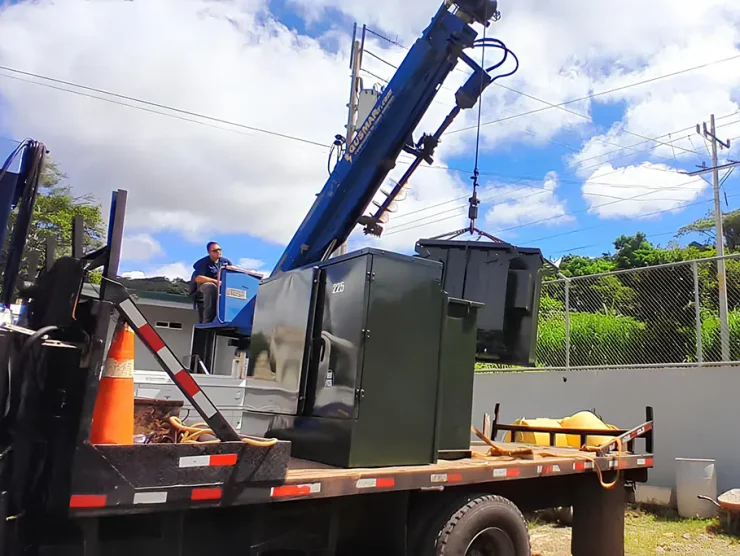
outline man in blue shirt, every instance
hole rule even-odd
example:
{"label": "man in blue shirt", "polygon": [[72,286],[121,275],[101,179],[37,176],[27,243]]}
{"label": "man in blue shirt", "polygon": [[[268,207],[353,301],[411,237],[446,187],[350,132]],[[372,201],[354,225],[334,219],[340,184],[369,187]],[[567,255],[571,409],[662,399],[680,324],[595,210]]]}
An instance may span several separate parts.
{"label": "man in blue shirt", "polygon": [[224,266],[233,264],[228,258],[222,257],[222,249],[218,243],[212,241],[207,244],[207,249],[208,255],[200,259],[193,264],[194,271],[191,278],[190,287],[190,292],[191,296],[201,297],[203,304],[203,313],[201,323],[208,323],[213,321],[216,316],[216,307],[219,283],[218,276],[219,269]]}

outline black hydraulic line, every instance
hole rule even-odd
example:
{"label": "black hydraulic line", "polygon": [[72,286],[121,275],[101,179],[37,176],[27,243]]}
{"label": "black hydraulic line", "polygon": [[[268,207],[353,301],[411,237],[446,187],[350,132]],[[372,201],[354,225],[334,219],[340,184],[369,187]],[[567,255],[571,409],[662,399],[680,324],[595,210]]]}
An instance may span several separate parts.
{"label": "black hydraulic line", "polygon": [[7,257],[3,271],[3,283],[2,302],[5,307],[11,306],[23,253],[29,232],[39,185],[46,149],[44,145],[34,141],[24,155],[20,174],[25,184],[18,206],[18,212],[12,236],[10,240]]}
{"label": "black hydraulic line", "polygon": [[432,136],[423,136],[419,141],[421,148],[415,155],[414,161],[410,165],[399,181],[398,181],[379,207],[373,217],[375,221],[384,213],[397,196],[424,159],[430,157],[441,136],[453,122],[455,118],[461,111],[460,107],[456,105],[448,115],[437,130]]}

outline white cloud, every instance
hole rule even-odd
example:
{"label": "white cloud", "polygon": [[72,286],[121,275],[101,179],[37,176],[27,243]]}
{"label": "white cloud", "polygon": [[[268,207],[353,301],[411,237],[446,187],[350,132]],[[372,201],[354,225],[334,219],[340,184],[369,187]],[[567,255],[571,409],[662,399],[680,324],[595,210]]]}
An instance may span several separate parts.
{"label": "white cloud", "polygon": [[512,235],[517,228],[530,226],[535,223],[539,226],[555,226],[564,225],[575,222],[575,218],[568,214],[566,202],[557,196],[558,178],[556,172],[548,172],[540,187],[511,185],[507,184],[488,186],[485,191],[484,196],[493,198],[492,207],[484,217],[494,235],[498,229],[502,233]]}
{"label": "white cloud", "polygon": [[[618,4],[578,0],[561,3],[544,3],[538,0],[519,0],[499,3],[503,18],[487,30],[487,36],[502,39],[518,56],[521,63],[518,73],[500,83],[556,105],[597,92],[657,77],[740,53],[740,3],[733,0],[711,0],[698,4],[689,0],[626,0]],[[705,69],[627,89],[589,101],[568,104],[565,108],[586,116],[582,117],[554,108],[482,127],[485,150],[509,148],[513,139],[529,144],[542,144],[564,129],[569,129],[586,139],[591,154],[641,142],[641,138],[633,135],[603,136],[598,138],[617,145],[605,145],[598,140],[588,141],[592,133],[603,133],[589,122],[593,103],[626,101],[629,113],[625,121],[628,130],[649,138],[693,125],[713,112],[719,115],[736,109],[740,90],[739,60]],[[435,0],[411,0],[400,3],[395,0],[345,2],[341,0],[292,0],[295,4],[309,7],[313,18],[324,8],[338,9],[410,46],[428,22],[418,14],[432,15],[438,4]],[[483,122],[497,120],[514,114],[547,108],[546,104],[493,85],[484,93]],[[453,130],[475,125],[476,111],[472,111],[454,125]],[[673,157],[673,148],[659,148],[656,155]],[[474,129],[459,134],[469,140],[475,136]],[[497,60],[497,51],[488,51],[487,60]],[[686,140],[676,145],[694,150]],[[608,22],[608,32],[595,23]],[[605,158],[593,161],[602,164]]]}
{"label": "white cloud", "polygon": [[[0,64],[325,143],[344,128],[348,82],[348,25],[317,40],[295,34],[277,21],[264,0],[214,2],[210,0],[161,0],[157,2],[90,2],[41,0],[14,4],[0,9]],[[91,192],[106,203],[115,188],[129,189],[127,225],[144,235],[167,229],[195,242],[212,233],[244,233],[279,244],[288,241],[326,180],[327,149],[212,122],[205,126],[0,77],[5,129],[20,137],[32,136],[45,142],[80,194]],[[709,0],[700,4],[683,0],[625,1],[619,4],[577,0],[561,3],[521,0],[499,4],[504,17],[486,32],[503,40],[520,56],[520,70],[500,83],[555,104],[735,54],[740,36],[740,3],[733,0]],[[740,91],[739,60],[600,97],[595,102],[624,102],[627,109],[623,122],[630,131],[650,137],[695,124],[713,112],[720,116],[736,109]],[[585,142],[574,160],[585,178],[607,158],[584,159],[617,147],[602,142],[631,145],[642,140],[619,130],[596,129],[587,119],[555,108],[483,127],[483,150],[515,155],[522,145],[542,145],[566,128]],[[412,181],[415,187],[378,242],[355,232],[351,241],[412,250],[415,239],[465,226],[466,207],[442,215],[443,221],[410,222],[467,202],[448,202],[471,192],[468,177],[437,170],[420,170]],[[323,17],[325,7],[340,10],[410,46],[439,6],[438,0],[356,0],[293,0],[289,5],[302,6],[312,18]],[[547,106],[494,84],[484,93],[483,122]],[[458,70],[449,77],[416,133],[433,131],[451,107],[454,90],[466,77]],[[446,134],[435,158],[448,161],[455,154],[471,155],[474,131]],[[403,50],[368,35],[371,50],[397,65],[405,54]],[[365,68],[386,78],[392,69],[366,55]],[[517,209],[498,213],[497,218],[521,221],[524,207],[508,197]],[[476,108],[458,117],[453,130],[475,124]],[[567,109],[589,116],[592,101],[568,104]],[[676,156],[682,160],[681,148],[694,149],[688,140],[677,143]],[[654,155],[673,158],[673,150],[661,146]],[[740,125],[721,130],[729,137],[740,131]],[[486,61],[496,60],[496,51],[487,51]],[[609,22],[609,32],[592,22]],[[399,164],[392,174],[397,178],[405,167]],[[366,86],[375,80],[364,73]],[[693,144],[704,149],[696,135]]]}
{"label": "white cloud", "polygon": [[244,269],[256,272],[267,275],[270,271],[266,266],[265,261],[259,259],[251,258],[240,258],[238,261],[237,266]]}
{"label": "white cloud", "polygon": [[174,262],[151,268],[152,269],[146,271],[138,270],[129,271],[122,273],[123,278],[138,279],[160,277],[164,277],[170,280],[178,278],[188,281],[192,273],[192,267],[182,262]]}
{"label": "white cloud", "polygon": [[171,280],[178,278],[188,281],[192,273],[192,267],[182,262],[174,262],[176,263],[171,263],[160,266],[149,272],[149,276],[163,276]]}
{"label": "white cloud", "polygon": [[[344,123],[348,72],[344,54],[327,53],[314,39],[297,36],[272,18],[262,2],[214,2],[206,0],[163,0],[159,2],[84,2],[43,0],[12,5],[0,11],[0,64],[112,91],[328,144]],[[44,141],[81,193],[93,192],[103,201],[110,199],[110,189],[123,188],[129,190],[127,225],[142,232],[175,231],[196,242],[209,233],[248,233],[268,241],[287,242],[326,179],[327,149],[222,124],[206,123],[221,128],[230,128],[233,133],[0,77],[0,91],[8,112],[3,124],[14,135],[34,137]],[[30,50],[22,47],[23,42],[35,44]]]}
{"label": "white cloud", "polygon": [[582,195],[588,206],[588,212],[606,219],[655,217],[659,211],[682,210],[686,205],[696,201],[709,186],[699,177],[691,177],[678,173],[667,165],[645,162],[639,165],[615,169],[609,164],[604,165],[592,174],[582,187]]}
{"label": "white cloud", "polygon": [[128,272],[124,272],[120,275],[124,278],[133,279],[143,279],[147,277],[146,273],[142,271],[129,271]]}
{"label": "white cloud", "polygon": [[159,242],[149,234],[143,233],[132,235],[124,235],[122,246],[122,252],[121,259],[126,262],[141,261],[147,261],[158,255],[162,255],[164,252]]}

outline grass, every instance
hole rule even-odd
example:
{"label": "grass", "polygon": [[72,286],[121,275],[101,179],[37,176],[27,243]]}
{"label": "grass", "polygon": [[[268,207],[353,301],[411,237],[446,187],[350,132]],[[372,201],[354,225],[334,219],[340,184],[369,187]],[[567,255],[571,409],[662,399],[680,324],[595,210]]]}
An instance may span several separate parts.
{"label": "grass", "polygon": [[[625,513],[625,556],[643,556],[661,554],[708,555],[717,556],[740,556],[740,539],[719,533],[717,520],[687,519],[680,518],[674,511],[632,507]],[[570,556],[570,546],[571,528],[535,521],[529,522],[533,556]]]}

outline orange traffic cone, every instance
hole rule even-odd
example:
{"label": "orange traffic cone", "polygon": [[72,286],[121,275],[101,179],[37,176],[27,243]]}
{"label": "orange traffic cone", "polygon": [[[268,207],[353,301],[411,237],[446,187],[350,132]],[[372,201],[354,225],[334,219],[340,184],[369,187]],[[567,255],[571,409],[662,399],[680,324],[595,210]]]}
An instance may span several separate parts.
{"label": "orange traffic cone", "polygon": [[101,377],[93,416],[90,440],[91,444],[133,444],[134,426],[134,355],[135,334],[124,320],[119,318]]}

